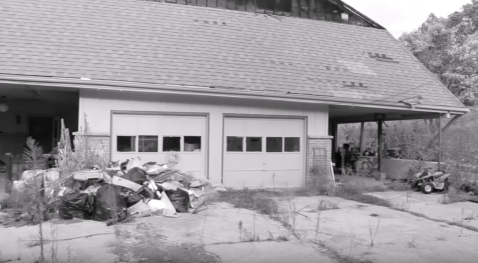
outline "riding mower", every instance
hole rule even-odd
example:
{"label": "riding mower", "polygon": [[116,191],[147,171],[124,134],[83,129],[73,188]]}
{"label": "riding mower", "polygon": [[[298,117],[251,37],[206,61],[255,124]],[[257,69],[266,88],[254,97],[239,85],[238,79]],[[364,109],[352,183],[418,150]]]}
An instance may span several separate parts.
{"label": "riding mower", "polygon": [[429,194],[435,191],[440,192],[447,192],[450,184],[449,179],[450,174],[445,173],[441,172],[436,172],[432,174],[429,170],[433,168],[424,168],[424,172],[415,174],[415,179],[412,179],[409,183],[412,190],[419,191],[423,192],[425,194]]}

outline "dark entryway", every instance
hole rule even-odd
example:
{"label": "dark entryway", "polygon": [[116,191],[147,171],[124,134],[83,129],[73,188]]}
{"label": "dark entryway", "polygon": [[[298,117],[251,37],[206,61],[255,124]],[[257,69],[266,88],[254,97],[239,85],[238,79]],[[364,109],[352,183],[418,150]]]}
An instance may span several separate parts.
{"label": "dark entryway", "polygon": [[37,141],[42,148],[44,153],[50,153],[56,145],[53,144],[58,141],[59,129],[60,129],[59,124],[58,117],[50,116],[46,116],[28,115],[28,135]]}

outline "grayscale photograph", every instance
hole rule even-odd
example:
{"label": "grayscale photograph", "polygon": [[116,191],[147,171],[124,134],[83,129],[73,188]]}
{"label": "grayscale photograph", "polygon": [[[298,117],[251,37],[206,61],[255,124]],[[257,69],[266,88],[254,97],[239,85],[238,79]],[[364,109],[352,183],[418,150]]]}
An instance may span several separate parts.
{"label": "grayscale photograph", "polygon": [[474,263],[478,262],[478,0],[0,0],[0,263]]}

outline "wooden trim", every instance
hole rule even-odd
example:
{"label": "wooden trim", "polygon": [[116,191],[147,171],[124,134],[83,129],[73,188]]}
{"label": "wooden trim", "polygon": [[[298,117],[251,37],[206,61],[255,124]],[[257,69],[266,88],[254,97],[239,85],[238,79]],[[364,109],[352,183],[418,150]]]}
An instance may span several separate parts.
{"label": "wooden trim", "polygon": [[331,140],[335,137],[333,136],[327,136],[329,135],[325,136],[322,136],[318,135],[320,136],[309,135],[309,137],[308,135],[309,139],[329,139]]}

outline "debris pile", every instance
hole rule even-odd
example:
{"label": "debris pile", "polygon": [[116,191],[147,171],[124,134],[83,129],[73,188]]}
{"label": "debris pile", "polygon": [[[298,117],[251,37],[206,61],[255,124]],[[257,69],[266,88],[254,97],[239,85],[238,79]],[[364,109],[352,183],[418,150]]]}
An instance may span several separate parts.
{"label": "debris pile", "polygon": [[40,177],[41,185],[40,190],[50,206],[54,207],[54,213],[63,219],[71,219],[76,218],[103,221],[110,225],[137,217],[156,215],[167,217],[179,217],[178,213],[187,213],[202,201],[201,196],[217,191],[227,191],[224,187],[212,183],[204,178],[200,178],[173,168],[178,163],[160,164],[149,162],[143,164],[139,157],[130,159],[122,163],[112,161],[104,171],[96,167],[94,169],[75,172],[66,178],[60,178],[61,171],[56,168],[47,170],[25,171],[20,181],[13,181],[13,195],[20,196],[30,189],[32,184],[37,185]]}

